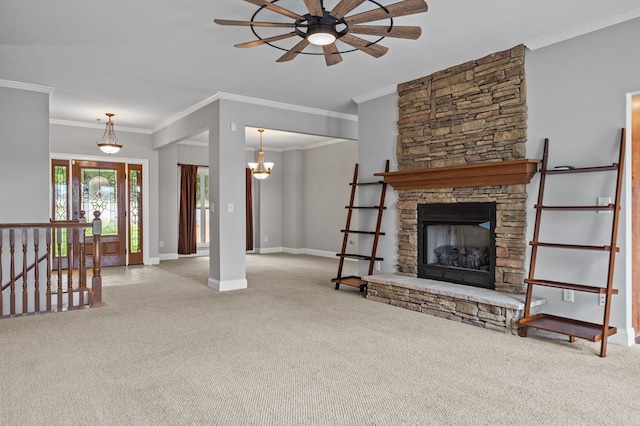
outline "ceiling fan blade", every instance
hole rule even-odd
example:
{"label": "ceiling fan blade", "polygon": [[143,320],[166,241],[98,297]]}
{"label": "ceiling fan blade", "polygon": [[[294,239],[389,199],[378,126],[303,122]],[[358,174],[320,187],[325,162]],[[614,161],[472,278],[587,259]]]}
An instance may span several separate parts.
{"label": "ceiling fan blade", "polygon": [[372,44],[368,41],[361,38],[347,34],[342,36],[339,40],[345,43],[374,57],[378,58],[382,56],[388,52],[388,48],[377,44]]}
{"label": "ceiling fan blade", "polygon": [[323,10],[322,1],[320,0],[304,0],[304,2],[311,15],[314,16],[322,17],[323,15]]}
{"label": "ceiling fan blade", "polygon": [[328,66],[334,65],[342,61],[342,57],[339,52],[335,43],[330,43],[332,44],[322,46],[325,58],[326,64]]}
{"label": "ceiling fan blade", "polygon": [[338,19],[342,19],[346,14],[350,12],[361,4],[367,0],[342,0],[331,10],[330,15]]}
{"label": "ceiling fan blade", "polygon": [[220,25],[243,26],[269,27],[295,28],[295,23],[284,23],[268,22],[246,21],[227,20],[221,19],[214,19],[215,23]]}
{"label": "ceiling fan blade", "polygon": [[421,28],[416,26],[394,26],[390,28],[386,26],[360,25],[349,26],[349,33],[369,35],[384,37],[388,37],[410,39],[414,40],[419,38],[421,34]]}
{"label": "ceiling fan blade", "polygon": [[309,45],[309,41],[307,39],[303,39],[291,49],[279,58],[276,62],[284,62],[289,61],[295,58],[300,53]]}
{"label": "ceiling fan blade", "polygon": [[373,10],[361,13],[344,18],[345,22],[349,25],[353,25],[368,22],[420,13],[428,11],[428,6],[424,0],[406,0],[386,6],[388,12],[379,7]]}
{"label": "ceiling fan blade", "polygon": [[235,45],[235,47],[240,48],[248,48],[253,47],[264,44],[296,36],[295,32],[280,35],[252,41]]}
{"label": "ceiling fan blade", "polygon": [[264,7],[272,11],[297,20],[302,20],[303,17],[289,10],[284,8],[265,0],[245,0],[245,1],[258,6]]}

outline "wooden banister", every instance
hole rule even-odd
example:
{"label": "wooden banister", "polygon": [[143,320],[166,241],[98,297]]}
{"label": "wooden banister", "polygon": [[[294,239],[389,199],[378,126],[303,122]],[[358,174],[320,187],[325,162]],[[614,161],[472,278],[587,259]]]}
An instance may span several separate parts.
{"label": "wooden banister", "polygon": [[[102,306],[101,252],[100,248],[102,225],[99,212],[94,212],[94,220],[88,224],[84,218],[74,221],[53,221],[46,223],[22,223],[0,224],[0,317],[74,309],[91,306]],[[86,247],[85,231],[90,227],[93,234],[93,275],[91,288],[87,288]],[[41,267],[46,269],[46,289],[44,293],[45,305],[41,299]],[[9,244],[9,257],[3,257],[3,246]],[[42,254],[41,233],[43,233],[46,247]],[[16,245],[22,249],[22,255],[16,253]],[[56,268],[56,276],[52,278],[52,268]],[[3,277],[3,271],[9,272],[9,277]],[[15,243],[17,231],[19,240]],[[21,295],[16,294],[16,289]]]}

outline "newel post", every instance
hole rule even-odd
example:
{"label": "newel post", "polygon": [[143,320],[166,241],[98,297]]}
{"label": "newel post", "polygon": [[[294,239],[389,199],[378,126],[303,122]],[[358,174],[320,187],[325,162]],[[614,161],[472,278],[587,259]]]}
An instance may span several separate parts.
{"label": "newel post", "polygon": [[101,266],[101,238],[102,224],[99,211],[93,211],[94,218],[92,223],[93,241],[93,266],[92,289],[92,307],[99,307],[104,305],[102,301],[102,289]]}

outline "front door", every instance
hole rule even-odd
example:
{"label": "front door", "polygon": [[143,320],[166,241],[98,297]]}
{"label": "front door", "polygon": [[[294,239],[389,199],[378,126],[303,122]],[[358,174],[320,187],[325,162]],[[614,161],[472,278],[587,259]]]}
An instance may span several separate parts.
{"label": "front door", "polygon": [[[93,211],[99,211],[102,222],[102,236],[101,240],[102,258],[101,266],[117,266],[126,264],[126,257],[127,235],[126,231],[127,223],[126,218],[127,208],[125,164],[115,163],[74,160],[73,164],[72,177],[72,211],[73,219],[78,219],[81,211],[85,211],[85,216],[88,222],[93,221]],[[93,241],[90,235],[88,243]]]}

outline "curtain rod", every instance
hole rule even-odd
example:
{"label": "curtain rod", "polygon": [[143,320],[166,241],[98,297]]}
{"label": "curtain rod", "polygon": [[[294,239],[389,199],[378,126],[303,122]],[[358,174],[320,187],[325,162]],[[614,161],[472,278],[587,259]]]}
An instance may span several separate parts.
{"label": "curtain rod", "polygon": [[187,165],[194,165],[198,167],[204,167],[208,168],[209,166],[210,165],[205,165],[191,164],[177,163],[178,166]]}

